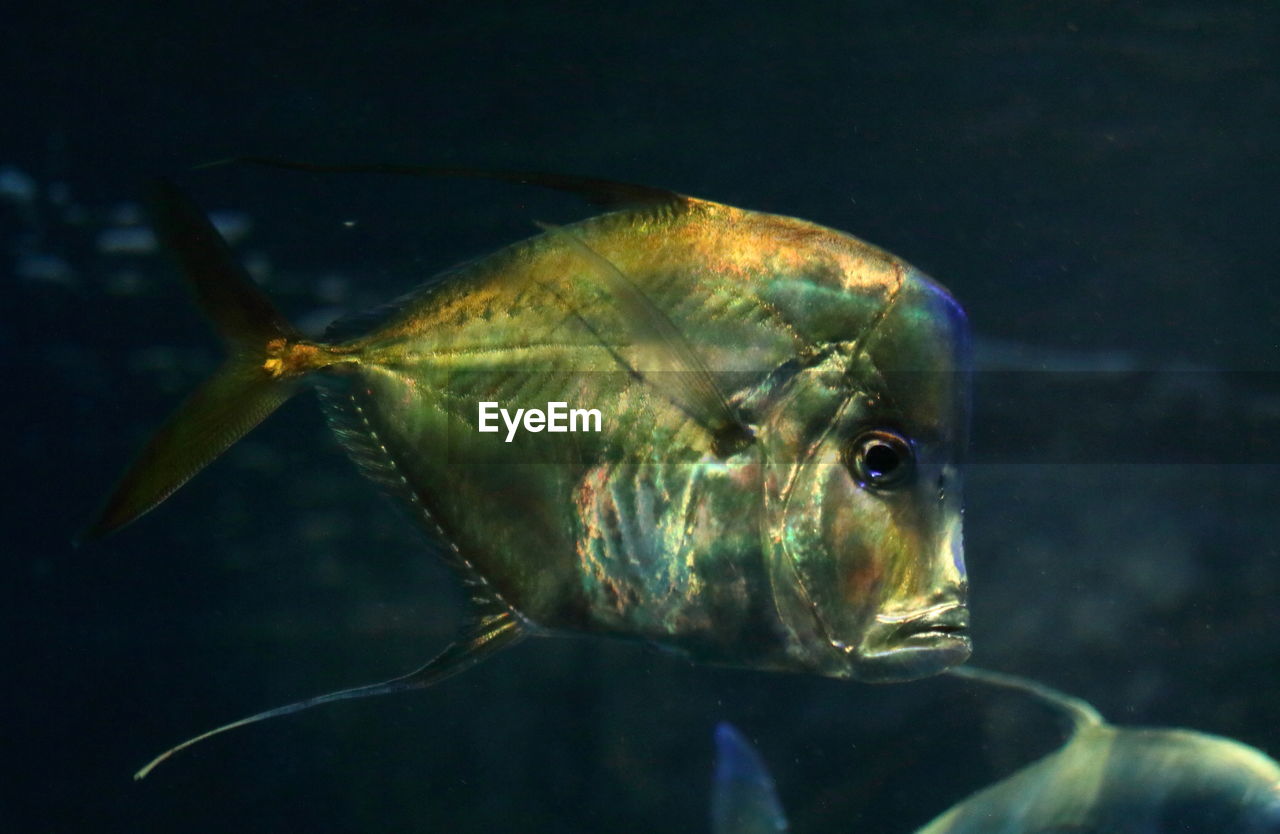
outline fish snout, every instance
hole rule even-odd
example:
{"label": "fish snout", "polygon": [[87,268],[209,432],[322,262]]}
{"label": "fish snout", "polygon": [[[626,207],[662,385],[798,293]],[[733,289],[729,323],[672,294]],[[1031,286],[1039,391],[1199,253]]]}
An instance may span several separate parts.
{"label": "fish snout", "polygon": [[963,602],[951,600],[908,612],[883,612],[877,615],[858,652],[856,677],[873,682],[894,682],[918,679],[940,673],[967,660],[972,652],[969,610]]}

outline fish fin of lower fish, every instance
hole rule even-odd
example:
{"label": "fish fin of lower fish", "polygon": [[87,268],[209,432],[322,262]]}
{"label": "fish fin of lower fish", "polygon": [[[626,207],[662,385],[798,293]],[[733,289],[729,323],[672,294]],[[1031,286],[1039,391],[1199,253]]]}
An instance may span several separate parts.
{"label": "fish fin of lower fish", "polygon": [[759,754],[745,737],[729,722],[721,722],[715,730],[716,758],[711,813],[713,834],[779,834],[790,829],[776,794],[774,782]]}
{"label": "fish fin of lower fish", "polygon": [[477,618],[460,637],[422,667],[405,675],[378,683],[359,686],[314,697],[252,715],[210,730],[171,748],[153,759],[133,775],[135,780],[144,779],[158,766],[177,753],[214,736],[254,723],[295,713],[328,703],[424,689],[466,670],[500,650],[518,643],[526,633],[513,613],[502,612]]}
{"label": "fish fin of lower fish", "polygon": [[83,538],[94,539],[121,528],[158,505],[293,395],[302,377],[337,360],[326,345],[304,341],[235,260],[228,245],[198,207],[170,182],[159,180],[151,188],[150,201],[157,235],[174,255],[203,312],[212,321],[231,354],[218,371],[191,395],[150,441],[130,467]]}
{"label": "fish fin of lower fish", "polygon": [[947,674],[1001,688],[1028,694],[1061,714],[1071,722],[1074,733],[1088,727],[1098,727],[1106,724],[1105,720],[1093,706],[1081,698],[1067,694],[1042,683],[1015,675],[969,666],[961,666],[948,669]]}
{"label": "fish fin of lower fish", "polygon": [[[634,368],[613,349],[606,347],[614,358],[628,373],[654,387],[711,435],[717,454],[723,457],[740,450],[752,442],[753,433],[734,412],[714,378],[677,325],[633,282],[614,264],[591,248],[574,233],[562,227],[541,223],[539,227],[563,240],[589,267],[601,287],[618,306],[634,343],[654,351],[662,369],[652,373]],[[575,309],[574,314],[595,334],[594,327]]]}
{"label": "fish fin of lower fish", "polygon": [[371,164],[324,164],[257,156],[240,156],[198,165],[200,169],[230,164],[247,164],[316,173],[370,173],[447,178],[487,179],[537,187],[575,194],[593,205],[605,208],[675,205],[683,204],[687,198],[670,190],[602,179],[542,172],[379,163]]}

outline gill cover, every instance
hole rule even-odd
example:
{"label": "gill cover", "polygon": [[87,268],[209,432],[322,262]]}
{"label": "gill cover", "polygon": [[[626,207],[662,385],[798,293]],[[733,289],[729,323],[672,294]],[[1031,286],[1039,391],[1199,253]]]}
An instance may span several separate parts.
{"label": "gill cover", "polygon": [[[927,676],[964,661],[969,653],[958,463],[968,424],[968,331],[963,311],[943,289],[916,270],[906,269],[898,287],[871,316],[858,310],[866,324],[848,341],[831,343],[817,361],[793,376],[770,410],[768,432],[761,431],[765,459],[766,553],[777,610],[797,653],[821,673],[872,681],[903,680]],[[869,463],[855,457],[868,449],[878,456]],[[892,471],[893,477],[880,479],[877,467]]]}

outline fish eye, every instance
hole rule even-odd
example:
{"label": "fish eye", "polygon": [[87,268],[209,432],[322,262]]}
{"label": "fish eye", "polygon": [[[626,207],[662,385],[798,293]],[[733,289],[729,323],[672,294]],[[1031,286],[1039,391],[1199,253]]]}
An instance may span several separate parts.
{"label": "fish eye", "polygon": [[911,443],[904,436],[888,430],[876,429],[862,433],[854,440],[849,451],[848,462],[854,476],[863,485],[880,489],[887,489],[901,485],[912,475],[915,456]]}

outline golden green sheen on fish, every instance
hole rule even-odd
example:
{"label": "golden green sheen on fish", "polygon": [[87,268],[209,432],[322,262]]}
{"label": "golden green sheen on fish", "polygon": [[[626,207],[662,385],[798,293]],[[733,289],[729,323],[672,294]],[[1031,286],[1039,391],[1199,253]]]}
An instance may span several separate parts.
{"label": "golden green sheen on fish", "polygon": [[[964,661],[969,653],[958,462],[968,420],[968,333],[963,311],[943,288],[901,259],[846,234],[803,221],[646,189],[643,204],[547,231],[445,274],[399,302],[362,332],[343,326],[322,341],[304,340],[251,284],[202,214],[171,185],[156,186],[157,225],[231,348],[231,358],[155,437],[111,499],[93,533],[115,530],[157,504],[304,384],[317,385],[336,432],[362,469],[403,501],[468,585],[477,613],[461,640],[417,673],[266,713],[275,715],[326,700],[425,686],[526,634],[569,632],[642,639],[710,663],[880,681],[918,679]],[[600,431],[539,432],[537,423],[480,432],[482,402],[513,414],[558,404],[599,412]]]}

